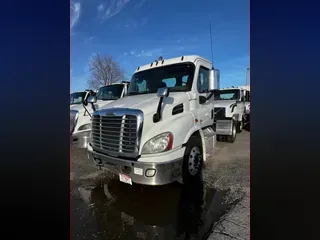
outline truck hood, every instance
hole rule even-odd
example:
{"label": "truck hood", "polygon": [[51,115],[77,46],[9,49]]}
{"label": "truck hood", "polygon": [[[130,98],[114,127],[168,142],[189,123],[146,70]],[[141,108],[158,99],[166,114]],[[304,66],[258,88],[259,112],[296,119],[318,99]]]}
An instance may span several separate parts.
{"label": "truck hood", "polygon": [[[79,128],[80,127],[86,124],[91,123],[91,118],[89,114],[84,115],[85,110],[82,104],[80,106],[80,104],[69,109],[74,110],[78,110],[79,112],[78,120],[76,125],[75,128],[74,133],[77,133]],[[99,100],[94,104],[96,108],[96,109],[100,109],[113,102],[115,100],[105,101]],[[90,114],[94,113],[93,112],[93,110],[91,104],[89,104],[86,107]]]}
{"label": "truck hood", "polygon": [[[94,104],[97,110],[104,107],[106,105],[113,102],[115,100],[105,101],[99,100]],[[85,110],[82,104],[78,104],[76,105],[70,105],[70,110],[77,110],[80,112],[78,113],[83,113]],[[88,104],[86,107],[89,112],[92,113],[93,111],[91,104]]]}
{"label": "truck hood", "polygon": [[236,103],[236,100],[215,100],[214,103],[214,107],[227,107],[231,105]]}
{"label": "truck hood", "polygon": [[[146,94],[131,96],[127,96],[114,102],[107,105],[106,108],[122,108],[139,109],[143,111],[145,115],[156,112],[159,101],[159,98],[156,93],[149,93],[151,94]],[[164,98],[163,100],[163,104],[167,105],[165,109],[169,109],[180,103],[182,103],[189,100],[189,99],[188,95],[184,92],[173,92],[169,94],[169,96]]]}

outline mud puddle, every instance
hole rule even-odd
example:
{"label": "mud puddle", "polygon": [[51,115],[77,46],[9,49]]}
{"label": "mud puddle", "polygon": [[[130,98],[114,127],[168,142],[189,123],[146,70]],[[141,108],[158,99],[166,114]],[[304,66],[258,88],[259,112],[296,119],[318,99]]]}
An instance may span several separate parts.
{"label": "mud puddle", "polygon": [[181,185],[177,183],[159,187],[153,187],[137,185],[130,185],[124,184],[116,180],[112,180],[109,184],[99,186],[94,188],[90,187],[85,188],[81,187],[78,188],[79,196],[72,196],[72,239],[97,239],[101,240],[118,239],[141,239],[145,240],[154,239],[160,240],[183,239],[206,239],[211,232],[213,224],[218,221],[230,206],[230,204],[223,203],[226,192],[221,192],[211,188],[204,187],[203,183],[199,181],[186,185]]}

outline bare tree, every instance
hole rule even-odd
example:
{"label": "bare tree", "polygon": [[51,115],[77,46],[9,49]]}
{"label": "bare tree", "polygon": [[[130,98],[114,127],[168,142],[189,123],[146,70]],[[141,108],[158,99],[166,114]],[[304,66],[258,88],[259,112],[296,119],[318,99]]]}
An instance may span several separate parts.
{"label": "bare tree", "polygon": [[92,57],[89,63],[90,77],[88,81],[89,87],[95,89],[105,85],[109,85],[116,82],[123,80],[124,80],[124,71],[121,69],[119,64],[112,58],[113,57],[108,55],[101,57],[98,53]]}

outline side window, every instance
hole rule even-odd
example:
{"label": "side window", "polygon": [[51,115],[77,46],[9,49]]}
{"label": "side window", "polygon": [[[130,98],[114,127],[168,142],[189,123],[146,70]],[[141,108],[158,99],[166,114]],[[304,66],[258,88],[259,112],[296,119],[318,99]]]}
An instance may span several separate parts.
{"label": "side window", "polygon": [[209,70],[203,67],[200,67],[199,72],[197,83],[198,91],[200,93],[206,93],[208,92],[209,82]]}
{"label": "side window", "polygon": [[162,82],[163,87],[175,87],[176,85],[176,78],[169,78],[167,79],[163,79]]}
{"label": "side window", "polygon": [[182,79],[182,86],[186,86],[186,85],[188,81],[189,75],[185,75],[187,76],[183,76]]}

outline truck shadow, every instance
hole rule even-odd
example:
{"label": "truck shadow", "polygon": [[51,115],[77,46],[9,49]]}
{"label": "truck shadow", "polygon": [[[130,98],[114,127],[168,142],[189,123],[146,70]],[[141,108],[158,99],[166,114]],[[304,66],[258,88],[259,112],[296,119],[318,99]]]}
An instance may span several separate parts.
{"label": "truck shadow", "polygon": [[[212,188],[204,187],[203,181],[199,179],[186,185],[181,185],[177,183],[164,186],[153,187],[138,185],[126,185],[116,180],[112,180],[107,184],[93,188],[85,189],[80,187],[79,192],[83,200],[76,199],[72,201],[72,233],[73,239],[169,239],[206,239],[211,232],[213,224],[218,221],[231,205],[224,203],[224,197],[227,192],[221,192]],[[86,228],[81,227],[86,224]]]}
{"label": "truck shadow", "polygon": [[250,132],[250,122],[246,124],[243,129],[247,131],[248,132]]}

